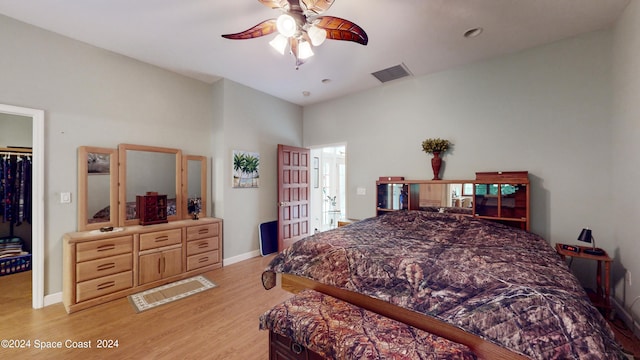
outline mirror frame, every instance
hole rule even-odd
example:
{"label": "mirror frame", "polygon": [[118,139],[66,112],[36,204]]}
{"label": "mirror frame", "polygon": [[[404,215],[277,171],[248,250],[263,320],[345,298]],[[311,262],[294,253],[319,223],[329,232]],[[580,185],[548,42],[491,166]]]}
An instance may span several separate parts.
{"label": "mirror frame", "polygon": [[165,153],[174,154],[176,158],[175,170],[175,177],[176,215],[167,216],[167,222],[175,221],[182,219],[182,193],[182,178],[181,174],[182,164],[182,151],[179,149],[130,144],[118,144],[119,164],[119,169],[118,173],[120,186],[118,191],[119,199],[119,226],[126,226],[139,225],[139,218],[126,220],[126,182],[127,176],[126,172],[127,162],[127,150]]}
{"label": "mirror frame", "polygon": [[[94,230],[103,227],[117,226],[118,220],[118,153],[116,149],[87,146],[80,146],[78,150],[78,231]],[[109,204],[110,208],[109,215],[109,221],[97,223],[89,223],[88,214],[88,205],[89,201],[88,186],[88,179],[89,175],[88,168],[88,153],[109,154]]]}
{"label": "mirror frame", "polygon": [[207,216],[207,156],[188,155],[183,156],[182,175],[182,206],[183,218],[188,219],[192,217],[188,210],[188,173],[188,165],[189,161],[200,161],[201,165],[200,183],[201,187],[201,211],[200,216]]}

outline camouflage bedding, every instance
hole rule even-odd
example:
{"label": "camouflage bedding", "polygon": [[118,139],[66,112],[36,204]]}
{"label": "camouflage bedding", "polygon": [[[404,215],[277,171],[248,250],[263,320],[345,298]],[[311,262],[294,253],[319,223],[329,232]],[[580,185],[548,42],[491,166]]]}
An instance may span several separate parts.
{"label": "camouflage bedding", "polygon": [[418,211],[398,211],[311,236],[295,243],[274,258],[263,275],[266,289],[276,273],[289,273],[367,295],[445,321],[501,346],[535,359],[624,359],[623,354],[610,328],[599,312],[591,304],[584,290],[565,264],[545,240],[535,234],[466,216]]}
{"label": "camouflage bedding", "polygon": [[453,342],[363,309],[324,294],[311,290],[306,290],[269,310],[260,317],[260,329],[264,330],[268,329],[291,339],[295,342],[302,345],[327,359],[354,360],[358,359],[421,360],[473,360],[477,358],[468,347]]}

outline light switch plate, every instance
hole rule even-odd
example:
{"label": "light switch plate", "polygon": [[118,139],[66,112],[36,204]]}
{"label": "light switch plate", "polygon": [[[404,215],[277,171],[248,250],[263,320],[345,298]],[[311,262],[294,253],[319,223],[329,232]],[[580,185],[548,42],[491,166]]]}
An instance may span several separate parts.
{"label": "light switch plate", "polygon": [[362,187],[357,187],[356,191],[357,195],[366,195],[366,188]]}
{"label": "light switch plate", "polygon": [[67,203],[71,203],[71,193],[69,192],[61,192],[60,195],[60,203],[67,204]]}

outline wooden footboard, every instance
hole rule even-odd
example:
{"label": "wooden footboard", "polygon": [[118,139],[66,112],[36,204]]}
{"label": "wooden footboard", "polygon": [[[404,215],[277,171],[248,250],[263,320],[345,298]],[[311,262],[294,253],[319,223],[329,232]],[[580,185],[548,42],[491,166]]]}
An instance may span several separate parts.
{"label": "wooden footboard", "polygon": [[496,359],[500,360],[529,359],[527,357],[492,343],[452,325],[429,316],[396,306],[387,302],[369,297],[365,295],[323,284],[315,281],[289,274],[280,274],[280,280],[281,288],[292,293],[297,293],[305,289],[311,289],[318,291],[376,313],[455,342],[468,346],[479,357],[483,359]]}

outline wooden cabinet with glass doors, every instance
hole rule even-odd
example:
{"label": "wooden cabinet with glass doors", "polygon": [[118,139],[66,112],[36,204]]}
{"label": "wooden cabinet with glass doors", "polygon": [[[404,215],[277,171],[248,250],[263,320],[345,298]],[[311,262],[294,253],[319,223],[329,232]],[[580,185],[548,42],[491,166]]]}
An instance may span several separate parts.
{"label": "wooden cabinet with glass doors", "polygon": [[508,172],[477,172],[474,184],[474,191],[473,212],[475,217],[496,221],[511,226],[520,228],[529,231],[530,227],[529,205],[530,189],[528,175],[528,171],[512,171]]}

